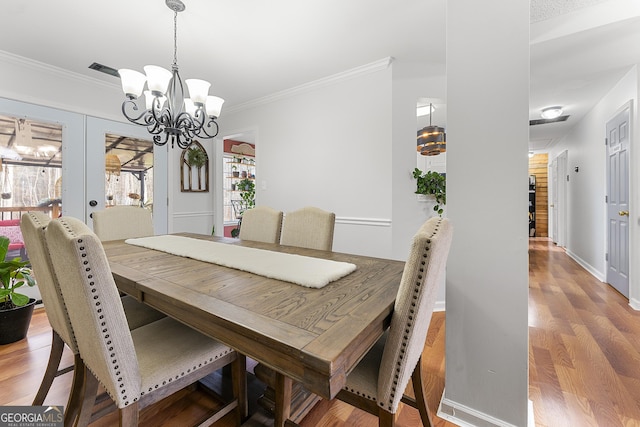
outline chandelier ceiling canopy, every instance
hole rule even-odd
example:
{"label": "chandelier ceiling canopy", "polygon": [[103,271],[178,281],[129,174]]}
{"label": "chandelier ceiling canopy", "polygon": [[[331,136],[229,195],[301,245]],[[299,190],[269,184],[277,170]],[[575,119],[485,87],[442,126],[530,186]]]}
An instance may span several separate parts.
{"label": "chandelier ceiling canopy", "polygon": [[[215,120],[219,117],[224,100],[216,96],[209,96],[208,92],[211,85],[208,81],[196,79],[185,80],[190,97],[186,97],[183,83],[178,71],[177,56],[177,13],[185,10],[185,5],[179,0],[165,0],[167,7],[174,11],[174,57],[171,71],[155,65],[148,65],[144,67],[145,74],[129,69],[118,70],[126,98],[122,105],[122,112],[130,122],[146,127],[153,136],[153,142],[161,147],[170,141],[172,147],[176,144],[183,149],[189,146],[193,138],[197,137],[206,139],[215,137],[218,133],[218,124]],[[144,93],[145,109],[141,112],[138,98]],[[146,84],[148,90],[143,90]]]}

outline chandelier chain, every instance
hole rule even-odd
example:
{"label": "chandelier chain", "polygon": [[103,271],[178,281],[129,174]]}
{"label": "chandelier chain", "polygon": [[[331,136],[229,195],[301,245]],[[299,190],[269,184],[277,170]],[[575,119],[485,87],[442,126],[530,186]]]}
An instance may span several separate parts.
{"label": "chandelier chain", "polygon": [[177,11],[174,11],[174,58],[173,65],[177,65]]}

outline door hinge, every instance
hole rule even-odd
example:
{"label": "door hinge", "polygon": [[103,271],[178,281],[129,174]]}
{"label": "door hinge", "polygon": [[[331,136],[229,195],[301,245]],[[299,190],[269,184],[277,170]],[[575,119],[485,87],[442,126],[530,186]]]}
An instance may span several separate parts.
{"label": "door hinge", "polygon": [[605,195],[605,203],[608,203],[608,197],[609,196]]}
{"label": "door hinge", "polygon": [[608,253],[605,253],[605,261],[608,261]]}
{"label": "door hinge", "polygon": [[569,175],[566,176],[566,181],[569,182]]}
{"label": "door hinge", "polygon": [[605,145],[608,145],[608,138],[605,138]]}

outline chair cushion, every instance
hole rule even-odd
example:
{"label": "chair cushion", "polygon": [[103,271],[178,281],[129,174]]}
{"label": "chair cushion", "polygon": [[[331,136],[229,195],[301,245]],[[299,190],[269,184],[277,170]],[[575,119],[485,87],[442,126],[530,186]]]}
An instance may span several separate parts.
{"label": "chair cushion", "polygon": [[232,349],[218,342],[203,335],[197,331],[166,316],[165,318],[131,331],[138,362],[141,379],[141,396],[202,367],[233,351]]}

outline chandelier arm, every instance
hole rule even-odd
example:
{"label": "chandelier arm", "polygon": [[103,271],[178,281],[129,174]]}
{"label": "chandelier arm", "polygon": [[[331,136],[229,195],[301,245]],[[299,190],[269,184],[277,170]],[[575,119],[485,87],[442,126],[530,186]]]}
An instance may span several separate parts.
{"label": "chandelier arm", "polygon": [[164,141],[162,141],[161,134],[157,134],[152,138],[154,142],[154,144],[160,146],[164,146],[167,142],[168,140],[166,132]]}
{"label": "chandelier arm", "polygon": [[122,104],[122,112],[125,117],[131,122],[135,124],[146,126],[147,125],[146,121],[149,119],[142,120],[147,112],[147,110],[143,111],[138,115],[131,115],[126,111],[129,109],[132,111],[138,111],[139,109],[134,99],[126,99]]}
{"label": "chandelier arm", "polygon": [[[206,122],[204,126],[202,126],[197,135],[203,138],[207,139],[214,138],[219,132],[219,126],[214,117],[208,117],[208,121]],[[206,130],[209,128],[213,128],[212,124],[215,125],[215,133],[210,133]]]}

